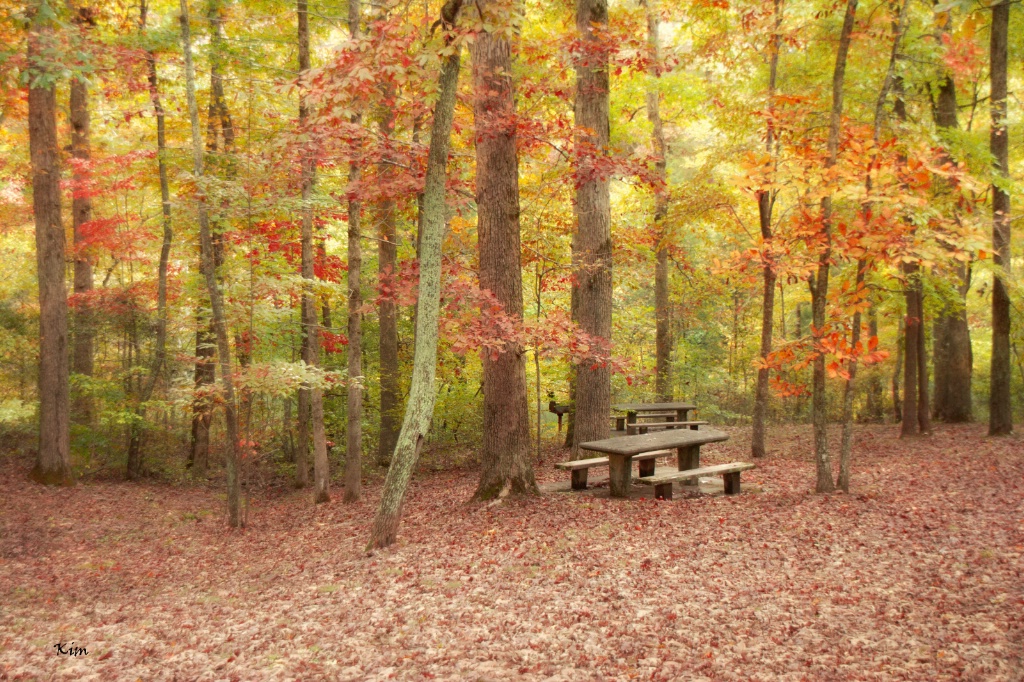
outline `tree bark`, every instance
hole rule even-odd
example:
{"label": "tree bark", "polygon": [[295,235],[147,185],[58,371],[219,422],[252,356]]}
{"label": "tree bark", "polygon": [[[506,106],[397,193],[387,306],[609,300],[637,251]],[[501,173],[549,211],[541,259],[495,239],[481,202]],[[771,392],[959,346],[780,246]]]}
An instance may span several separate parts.
{"label": "tree bark", "polygon": [[28,61],[30,72],[28,96],[29,138],[40,312],[39,327],[40,336],[38,393],[39,403],[39,447],[31,479],[47,485],[74,485],[70,459],[70,424],[67,295],[65,281],[65,235],[62,223],[59,156],[57,140],[55,87],[58,74],[42,70],[36,65],[49,63],[44,55],[54,39],[54,28],[41,2],[30,4],[31,22],[28,35]]}
{"label": "tree bark", "polygon": [[234,527],[242,526],[240,488],[238,475],[239,453],[239,439],[229,343],[222,296],[216,274],[214,247],[203,185],[204,161],[196,98],[195,73],[192,57],[189,14],[187,0],[180,0],[181,28],[186,80],[186,95],[191,127],[191,146],[194,173],[198,187],[197,198],[200,233],[200,251],[201,265],[211,304],[212,324],[215,336],[222,388],[228,443],[226,457],[229,526]]}
{"label": "tree bark", "polygon": [[[343,502],[357,502],[361,496],[362,450],[362,388],[358,379],[362,374],[362,320],[360,310],[362,305],[361,284],[362,254],[361,249],[360,201],[350,199],[348,205],[348,241],[347,245],[348,267],[347,279],[348,293],[348,309],[347,328],[349,343],[347,350],[347,367],[349,380],[347,386],[346,458],[344,475],[345,483]],[[349,0],[349,30],[351,39],[356,39],[360,32],[361,4],[359,0]],[[351,161],[349,173],[350,185],[356,186],[360,178],[361,169],[358,161]]]}
{"label": "tree bark", "polygon": [[917,337],[918,349],[917,357],[919,365],[918,370],[918,427],[921,435],[930,435],[932,430],[930,418],[929,395],[929,383],[927,366],[925,313],[923,291],[923,287],[919,280],[915,293],[917,300],[916,306],[920,316],[920,324]]}
{"label": "tree bark", "polygon": [[[958,300],[945,303],[933,325],[934,391],[933,417],[946,423],[962,423],[972,421],[972,393],[971,388],[973,361],[970,334],[966,310],[966,298],[970,285],[970,271],[968,265],[960,264],[954,270],[955,284]],[[935,112],[935,122],[940,131],[958,130],[956,86],[951,73],[946,73],[940,82]],[[948,35],[950,28],[948,19],[942,33]],[[936,183],[941,187],[948,187],[948,183],[942,182],[940,178]]]}
{"label": "tree bark", "polygon": [[[812,420],[814,433],[816,469],[817,473],[816,492],[831,492],[835,489],[827,440],[827,400],[824,350],[820,347],[820,340],[825,331],[825,321],[831,263],[832,197],[828,195],[822,199],[822,234],[824,246],[819,257],[817,272],[811,280],[813,333],[815,344],[815,357],[813,363],[812,392]],[[833,167],[837,158],[843,106],[843,89],[846,65],[858,0],[848,0],[838,46],[832,84],[832,103],[828,141],[828,154],[825,164],[826,169]]]}
{"label": "tree bark", "polygon": [[916,263],[906,263],[903,268],[907,282],[905,290],[905,302],[906,310],[904,340],[904,370],[901,437],[912,437],[919,434],[918,400],[919,394],[918,372],[920,367],[918,356],[920,346],[919,337],[921,330],[921,313],[918,307],[919,300],[917,293],[919,268]]}
{"label": "tree bark", "polygon": [[[94,322],[88,295],[93,288],[92,264],[87,253],[82,252],[83,244],[82,225],[90,221],[92,217],[91,197],[81,190],[90,173],[76,168],[73,174],[73,186],[75,190],[72,201],[73,237],[76,250],[74,264],[74,290],[78,303],[74,314],[73,360],[72,371],[76,374],[92,377],[93,373]],[[90,159],[90,120],[88,83],[82,78],[71,78],[69,90],[69,116],[71,127],[71,157],[86,164]],[[88,396],[78,396],[74,402],[72,412],[77,422],[87,424],[92,422],[92,402]],[[75,23],[83,33],[92,23],[92,13],[89,7],[72,7]]]}
{"label": "tree bark", "polygon": [[[319,366],[320,359],[319,324],[314,286],[315,282],[313,233],[313,209],[309,201],[315,184],[316,159],[315,144],[305,146],[300,166],[302,199],[301,262],[303,289],[301,308],[303,335],[302,357],[306,365],[314,368]],[[324,421],[322,387],[306,385],[302,390],[306,392],[305,406],[300,404],[300,420],[304,417],[302,407],[308,407],[308,421],[300,424],[300,453],[306,454],[307,438],[303,438],[304,425],[308,423],[312,430],[314,475],[314,499],[316,503],[329,502],[329,465],[327,455]],[[308,12],[306,0],[297,0],[299,70],[302,75],[310,69]],[[310,112],[305,89],[300,89],[299,128],[305,130]],[[301,476],[297,474],[297,486]]]}
{"label": "tree bark", "polygon": [[[993,184],[992,193],[993,228],[992,232],[994,264],[997,268],[993,283],[992,306],[992,349],[990,371],[989,436],[1008,435],[1013,432],[1011,401],[1010,329],[1011,325],[1009,292],[1006,284],[1011,266],[1011,241],[1010,196],[1007,190]],[[990,95],[991,117],[990,150],[994,159],[996,174],[1009,183],[1008,129],[1007,122],[1007,52],[1010,0],[1002,0],[993,6],[990,47]]]}
{"label": "tree bark", "polygon": [[652,126],[652,145],[655,156],[655,173],[658,184],[655,190],[655,200],[653,228],[657,239],[655,277],[656,357],[655,390],[659,400],[669,402],[673,401],[671,354],[673,345],[669,304],[669,271],[668,235],[666,227],[670,198],[667,175],[667,149],[660,109],[660,75],[661,71],[660,40],[660,19],[656,0],[640,0],[645,7],[648,28],[647,39],[650,64],[647,72],[652,80],[646,95],[647,117]]}
{"label": "tree bark", "polygon": [[[770,371],[767,365],[767,359],[772,349],[773,338],[774,300],[776,281],[775,263],[770,251],[772,236],[772,216],[775,194],[772,190],[762,190],[757,194],[758,202],[759,223],[764,251],[762,306],[762,321],[760,345],[760,359],[762,364],[758,369],[752,420],[752,456],[758,459],[765,456],[766,417],[769,394]],[[770,43],[769,77],[767,99],[769,115],[766,133],[766,150],[771,160],[775,139],[773,115],[781,37],[779,33],[782,21],[781,0],[774,0],[774,31]]]}
{"label": "tree bark", "polygon": [[[577,58],[577,83],[575,107],[576,193],[574,208],[577,225],[572,244],[574,279],[577,297],[575,320],[581,330],[594,338],[612,342],[612,245],[610,229],[609,177],[595,168],[597,159],[607,154],[610,135],[608,49],[602,42],[605,38],[594,32],[608,26],[608,0],[576,0],[577,31],[581,41],[588,45]],[[611,404],[610,367],[586,359],[575,367],[576,384],[573,420],[572,458],[580,457],[580,443],[604,438],[608,436]]]}
{"label": "tree bark", "polygon": [[[503,33],[484,31],[478,34],[472,49],[476,151],[476,197],[478,215],[479,282],[481,289],[491,291],[506,313],[518,325],[523,321],[523,305],[517,144],[512,67],[511,45]],[[516,340],[510,338],[502,349],[482,349],[484,409],[481,477],[473,499],[482,500],[538,493],[529,453],[530,437],[524,350]],[[507,12],[509,0],[480,0],[478,6],[486,19],[491,8]]]}
{"label": "tree bark", "polygon": [[898,323],[897,346],[894,371],[892,376],[891,387],[891,391],[894,421],[898,423],[902,422],[902,400],[900,396],[900,380],[903,370],[906,325],[905,324],[905,316],[901,316]]}
{"label": "tree bark", "polygon": [[[445,216],[446,168],[449,150],[460,64],[460,48],[458,43],[446,45],[453,52],[443,59],[426,171],[420,265],[413,372],[408,402],[402,427],[385,481],[379,506],[373,524],[367,549],[388,547],[396,540],[405,493],[432,419],[436,395],[435,389],[442,250]],[[449,0],[442,9],[440,22],[445,33],[453,29],[463,0]]]}

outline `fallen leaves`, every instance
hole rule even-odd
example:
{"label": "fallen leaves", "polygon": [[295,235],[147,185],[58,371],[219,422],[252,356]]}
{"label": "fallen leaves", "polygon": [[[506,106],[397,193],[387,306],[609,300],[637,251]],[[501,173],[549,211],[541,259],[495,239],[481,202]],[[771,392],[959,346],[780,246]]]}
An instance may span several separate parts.
{"label": "fallen leaves", "polygon": [[[1016,440],[984,439],[982,427],[941,427],[933,438],[898,441],[896,426],[858,429],[852,494],[814,495],[809,429],[778,427],[773,454],[752,473],[765,492],[658,503],[558,493],[495,507],[466,504],[477,481],[467,471],[424,475],[412,485],[397,547],[367,557],[361,553],[376,502],[374,489],[362,503],[312,506],[301,493],[263,500],[245,532],[191,520],[223,505],[208,489],[98,482],[54,491],[27,483],[21,467],[9,464],[0,477],[0,679],[481,679],[946,680],[1020,680],[1024,634],[1024,450]],[[707,462],[742,460],[750,443],[745,432],[733,431],[733,440],[705,449]],[[88,646],[88,657],[54,657],[51,644],[62,639]],[[541,481],[563,480],[564,473],[545,466],[537,474]]]}

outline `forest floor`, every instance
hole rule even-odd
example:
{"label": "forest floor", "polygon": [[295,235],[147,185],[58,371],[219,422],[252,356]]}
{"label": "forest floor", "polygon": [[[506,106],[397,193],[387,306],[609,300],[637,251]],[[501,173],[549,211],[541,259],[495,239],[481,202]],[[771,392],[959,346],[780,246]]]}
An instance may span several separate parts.
{"label": "forest floor", "polygon": [[[743,478],[761,491],[664,502],[561,493],[492,506],[466,503],[477,483],[474,470],[419,475],[411,487],[398,545],[369,556],[363,551],[380,486],[372,483],[361,503],[313,506],[304,492],[290,492],[254,498],[245,531],[230,531],[223,522],[225,502],[220,488],[95,481],[56,491],[28,483],[24,459],[0,460],[0,679],[136,680],[397,679],[502,680],[1024,680],[1024,439],[985,439],[983,426],[937,427],[934,437],[900,442],[896,426],[857,427],[852,494],[815,495],[809,428],[775,427],[770,457]],[[707,464],[749,458],[749,430],[733,428],[731,441],[704,449]],[[551,465],[565,453],[552,453],[537,470],[544,483],[568,478]],[[60,655],[54,644],[73,644],[87,655]]]}

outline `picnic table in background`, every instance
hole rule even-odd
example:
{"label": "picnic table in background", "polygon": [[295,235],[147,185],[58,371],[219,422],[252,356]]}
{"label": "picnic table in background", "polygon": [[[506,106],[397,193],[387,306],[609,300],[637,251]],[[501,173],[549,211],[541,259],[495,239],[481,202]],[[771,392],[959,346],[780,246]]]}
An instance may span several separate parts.
{"label": "picnic table in background", "polygon": [[659,416],[675,416],[667,421],[687,421],[688,412],[698,409],[694,404],[683,402],[663,402],[661,403],[629,403],[613,405],[613,410],[626,413],[623,425],[616,424],[616,430],[625,430],[625,424],[637,422],[638,417]]}

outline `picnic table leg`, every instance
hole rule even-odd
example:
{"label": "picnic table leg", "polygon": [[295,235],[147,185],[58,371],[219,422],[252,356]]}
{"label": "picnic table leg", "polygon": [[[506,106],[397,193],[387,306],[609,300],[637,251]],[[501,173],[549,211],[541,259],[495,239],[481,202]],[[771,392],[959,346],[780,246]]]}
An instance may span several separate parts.
{"label": "picnic table leg", "polygon": [[619,455],[609,454],[609,481],[610,495],[613,497],[628,497],[630,493],[632,472],[631,467],[632,461],[632,457],[628,455]]}
{"label": "picnic table leg", "polygon": [[618,416],[614,419],[616,419],[616,431],[626,431],[626,418],[624,417]]}
{"label": "picnic table leg", "polygon": [[571,471],[571,490],[585,490],[587,486],[588,473],[588,469],[579,469]]}
{"label": "picnic table leg", "polygon": [[637,411],[627,411],[626,418],[626,423],[637,423]]}
{"label": "picnic table leg", "polygon": [[[699,445],[686,446],[679,447],[677,451],[677,467],[679,471],[699,468]],[[692,487],[699,486],[699,479],[690,479],[683,482],[683,486]]]}
{"label": "picnic table leg", "polygon": [[655,475],[656,469],[656,459],[648,459],[638,461],[639,469],[639,475],[642,477]]}
{"label": "picnic table leg", "polygon": [[741,490],[740,479],[740,472],[734,472],[732,473],[727,473],[723,475],[724,483],[724,491],[726,495],[733,495],[740,494]]}

